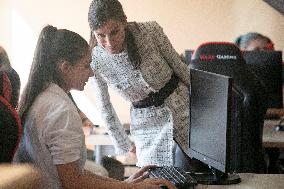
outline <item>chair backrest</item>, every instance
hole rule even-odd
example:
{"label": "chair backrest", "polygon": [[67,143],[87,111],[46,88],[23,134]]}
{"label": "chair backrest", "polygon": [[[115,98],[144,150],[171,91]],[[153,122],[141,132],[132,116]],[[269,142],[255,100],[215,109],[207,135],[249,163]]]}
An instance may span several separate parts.
{"label": "chair backrest", "polygon": [[232,43],[222,42],[209,42],[201,45],[195,50],[190,64],[190,68],[198,69],[229,76],[233,78],[232,122],[233,128],[232,135],[235,137],[236,147],[233,151],[236,164],[234,166],[237,172],[251,172],[260,173],[265,172],[265,164],[262,143],[262,136],[264,117],[267,107],[266,101],[268,100],[263,85],[252,72],[249,71],[242,55],[242,53],[238,47]]}
{"label": "chair backrest", "polygon": [[11,84],[12,90],[10,103],[15,109],[18,105],[18,101],[19,99],[20,89],[21,85],[20,78],[17,72],[12,68],[7,72],[6,72],[9,78]]}
{"label": "chair backrest", "polygon": [[12,90],[13,92],[12,87],[7,73],[2,71],[0,73],[0,162],[11,162],[13,158],[14,154],[19,143],[20,138],[22,133],[22,128],[20,118],[15,108],[11,105],[12,95],[13,97]]}

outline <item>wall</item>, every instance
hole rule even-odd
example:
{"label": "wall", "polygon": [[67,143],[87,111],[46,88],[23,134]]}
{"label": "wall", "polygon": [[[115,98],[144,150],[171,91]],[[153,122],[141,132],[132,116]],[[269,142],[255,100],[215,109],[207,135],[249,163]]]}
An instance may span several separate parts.
{"label": "wall", "polygon": [[[260,0],[173,0],[121,0],[129,21],[143,21],[154,20],[158,21],[179,53],[183,53],[185,49],[195,49],[200,44],[207,41],[233,41],[236,36],[250,31],[254,31],[262,33],[270,37],[275,43],[276,50],[284,50],[284,17],[279,13],[264,2]],[[1,26],[0,35],[0,44],[6,48],[12,60],[12,64],[19,73],[23,84],[26,82],[38,34],[43,26],[47,24],[51,24],[60,28],[66,28],[76,31],[88,40],[89,32],[87,17],[88,7],[91,0],[16,0],[0,0],[0,22]],[[80,106],[94,122],[100,123],[94,107],[94,97],[90,95],[92,90],[89,84],[84,92],[78,92],[74,93]],[[111,91],[111,98],[122,122],[129,122],[129,103],[126,102]],[[83,97],[84,93],[90,96],[89,100]]]}
{"label": "wall", "polygon": [[0,27],[1,25],[0,34],[0,45],[4,47],[9,50],[11,49],[11,43],[10,45],[11,37],[11,5],[10,1],[2,0],[0,0]]}
{"label": "wall", "polygon": [[[141,21],[152,20],[156,20],[163,26],[165,31],[171,40],[177,51],[181,53],[188,48],[195,48],[201,43],[205,41],[233,41],[234,38],[239,35],[247,32],[254,31],[262,33],[271,37],[274,42],[275,40],[276,49],[284,49],[284,35],[282,35],[284,30],[284,16],[279,13],[264,2],[260,0],[201,0],[157,0],[153,1],[149,0],[135,0],[135,3],[130,3],[126,0],[120,0],[123,4],[129,20],[137,20]],[[137,8],[138,3],[140,8]]]}

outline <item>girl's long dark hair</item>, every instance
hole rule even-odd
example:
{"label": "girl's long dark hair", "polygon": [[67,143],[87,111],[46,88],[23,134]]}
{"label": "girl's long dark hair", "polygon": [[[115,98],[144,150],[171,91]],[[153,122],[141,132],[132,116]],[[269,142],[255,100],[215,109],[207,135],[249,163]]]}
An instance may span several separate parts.
{"label": "girl's long dark hair", "polygon": [[61,61],[67,61],[71,64],[76,64],[80,59],[84,57],[89,49],[88,43],[81,36],[74,32],[68,30],[62,29],[59,30],[55,27],[49,25],[44,27],[40,34],[35,51],[32,65],[30,71],[29,78],[22,95],[20,100],[19,107],[19,112],[23,122],[24,122],[26,115],[35,99],[39,94],[47,88],[50,83],[54,83],[60,86],[64,83],[63,82],[58,71],[58,63]]}

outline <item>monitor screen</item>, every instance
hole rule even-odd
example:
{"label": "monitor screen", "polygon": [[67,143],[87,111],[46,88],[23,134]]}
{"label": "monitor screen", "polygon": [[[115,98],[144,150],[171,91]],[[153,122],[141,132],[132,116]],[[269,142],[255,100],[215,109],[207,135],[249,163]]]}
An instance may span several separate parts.
{"label": "monitor screen", "polygon": [[191,158],[196,158],[209,166],[225,173],[230,172],[230,161],[235,158],[231,157],[231,145],[233,145],[231,134],[231,117],[232,95],[232,78],[230,77],[213,73],[194,69],[191,69],[190,107],[190,134],[189,138],[190,142],[189,151]]}
{"label": "monitor screen", "polygon": [[186,65],[189,65],[191,61],[191,60],[194,50],[185,50],[184,53],[184,57]]}
{"label": "monitor screen", "polygon": [[282,108],[283,106],[282,82],[282,52],[280,51],[244,51],[243,55],[246,62],[248,64],[248,68],[262,81],[264,85],[268,95],[268,108]]}

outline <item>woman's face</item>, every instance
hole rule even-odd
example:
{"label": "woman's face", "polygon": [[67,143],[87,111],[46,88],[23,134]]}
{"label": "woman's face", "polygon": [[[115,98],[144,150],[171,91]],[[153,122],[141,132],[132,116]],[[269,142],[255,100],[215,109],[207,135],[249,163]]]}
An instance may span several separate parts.
{"label": "woman's face", "polygon": [[84,88],[89,78],[90,77],[94,75],[92,70],[90,66],[91,60],[91,53],[92,52],[88,51],[85,56],[81,59],[74,65],[68,64],[68,70],[65,78],[65,82],[69,89],[74,89],[82,91]]}
{"label": "woman's face", "polygon": [[102,26],[98,29],[94,31],[94,34],[96,38],[98,43],[109,53],[112,54],[116,54],[121,52],[124,50],[125,32],[125,22],[118,21],[118,20],[111,19],[106,22],[105,22],[103,26]]}

